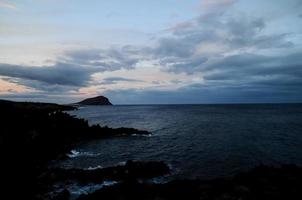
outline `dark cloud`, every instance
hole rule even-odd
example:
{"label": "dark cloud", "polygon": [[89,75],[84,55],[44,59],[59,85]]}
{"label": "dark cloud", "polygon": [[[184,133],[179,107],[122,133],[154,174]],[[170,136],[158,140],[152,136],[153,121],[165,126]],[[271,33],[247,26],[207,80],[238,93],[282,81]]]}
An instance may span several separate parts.
{"label": "dark cloud", "polygon": [[[232,16],[225,16],[220,13],[218,14],[214,12],[212,17],[210,18],[203,15],[186,23],[188,26],[177,26],[171,29],[172,36],[170,37],[159,39],[158,44],[155,48],[149,51],[157,59],[158,59],[164,70],[177,73],[183,72],[191,74],[197,71],[201,71],[207,61],[219,58],[220,57],[225,57],[226,53],[234,51],[240,52],[236,54],[241,56],[241,52],[249,49],[260,50],[265,50],[288,49],[293,48],[294,44],[288,40],[291,34],[289,33],[281,33],[267,34],[263,31],[266,27],[266,22],[261,18],[252,18],[244,15]],[[245,56],[235,61],[240,63],[240,59],[245,62],[245,59],[249,59],[252,62],[249,58]],[[201,54],[199,52],[201,48]]]}
{"label": "dark cloud", "polygon": [[169,63],[172,64],[168,67],[167,71],[178,73],[179,72],[184,72],[184,69],[186,69],[185,72],[189,74],[193,74],[198,71],[199,71],[198,68],[202,67],[208,59],[209,58],[203,57],[196,57],[198,58],[194,58],[182,60],[178,60],[178,62],[174,63]]}
{"label": "dark cloud", "polygon": [[86,86],[90,80],[90,76],[99,70],[96,68],[92,68],[84,67],[77,65],[73,65],[65,63],[56,63],[55,65],[51,66],[36,67],[28,66],[22,66],[6,64],[0,64],[0,75],[10,77],[22,79],[26,80],[37,81],[44,83],[44,84],[55,85],[75,86],[77,87]]}
{"label": "dark cloud", "polygon": [[159,81],[152,81],[152,84],[158,85],[162,82]]}
{"label": "dark cloud", "polygon": [[[225,58],[216,63],[209,66],[205,69],[204,74],[205,74],[204,78],[208,88],[216,91],[218,87],[223,92],[230,92],[237,95],[243,94],[250,96],[251,100],[262,99],[262,96],[273,95],[271,100],[265,100],[270,102],[275,98],[284,101],[293,101],[295,98],[297,102],[301,100],[302,92],[301,94],[302,82],[302,54],[294,54],[283,56],[263,56],[248,54],[250,55],[238,55]],[[253,98],[252,94],[256,94]]]}
{"label": "dark cloud", "polygon": [[296,53],[288,55],[280,56],[266,56],[254,54],[244,54],[226,57],[214,63],[205,66],[202,70],[204,72],[206,80],[221,80],[232,79],[236,80],[247,79],[247,77],[252,77],[256,76],[264,78],[269,78],[272,76],[281,75],[285,75],[294,77],[298,77],[302,78],[302,53]]}
{"label": "dark cloud", "polygon": [[177,79],[175,79],[170,82],[176,84],[182,83],[182,81]]}
{"label": "dark cloud", "polygon": [[72,62],[76,62],[78,64],[89,64],[93,61],[98,60],[105,59],[106,57],[102,51],[98,49],[86,49],[88,50],[83,50],[69,51],[64,54],[61,59],[65,59],[64,58],[68,61]]}
{"label": "dark cloud", "polygon": [[134,79],[132,79],[120,77],[107,77],[109,78],[104,78],[102,82],[101,83],[102,85],[106,85],[115,84],[119,82],[143,82],[145,81]]}
{"label": "dark cloud", "polygon": [[2,79],[9,82],[14,83],[18,85],[22,85],[29,89],[35,89],[39,91],[43,91],[49,93],[47,94],[58,93],[66,93],[70,91],[78,91],[78,90],[80,86],[62,85],[55,84],[51,84],[34,80],[29,80],[21,78],[2,77]]}
{"label": "dark cloud", "polygon": [[140,50],[134,47],[130,46],[126,46],[119,48],[110,48],[105,50],[103,49],[95,49],[81,50],[66,52],[61,58],[65,62],[79,65],[91,66],[95,66],[99,67],[100,71],[113,71],[118,70],[122,68],[126,69],[130,69],[134,68],[136,64],[139,60],[138,55]]}
{"label": "dark cloud", "polygon": [[183,57],[187,57],[193,54],[195,49],[192,47],[194,47],[194,43],[192,39],[191,41],[184,38],[180,39],[181,38],[163,38],[159,40],[159,44],[158,45],[151,53],[152,53],[156,56],[167,58],[165,57],[178,57],[182,58]]}
{"label": "dark cloud", "polygon": [[[59,57],[57,62],[50,66],[42,66],[38,67],[21,65],[15,65],[0,63],[0,76],[7,77],[6,80],[14,83],[43,91],[60,91],[64,92],[72,90],[76,90],[82,87],[89,86],[91,83],[91,76],[96,73],[100,72],[111,71],[122,69],[133,69],[138,61],[139,61],[137,51],[134,47],[126,46],[125,47],[105,50],[99,49],[80,50],[67,52]],[[103,84],[115,83],[119,81],[135,81],[130,79],[111,80],[107,79]]]}

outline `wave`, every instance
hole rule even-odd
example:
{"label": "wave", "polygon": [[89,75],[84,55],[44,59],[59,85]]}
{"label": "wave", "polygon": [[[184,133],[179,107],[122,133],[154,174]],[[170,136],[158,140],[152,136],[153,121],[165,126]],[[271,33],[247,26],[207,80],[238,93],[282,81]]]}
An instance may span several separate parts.
{"label": "wave", "polygon": [[97,153],[88,152],[73,150],[71,150],[69,154],[68,152],[67,156],[70,158],[82,157],[83,156],[90,157],[94,157],[100,155]]}
{"label": "wave", "polygon": [[120,183],[116,181],[112,181],[108,180],[106,181],[105,181],[100,184],[90,184],[83,186],[84,185],[73,184],[68,186],[67,188],[71,195],[71,199],[77,199],[80,195],[85,194],[93,193],[94,192],[105,187],[111,186]]}
{"label": "wave", "polygon": [[170,176],[166,175],[167,176],[162,176],[149,179],[145,180],[146,179],[137,180],[142,183],[153,184],[163,184],[169,182],[170,178]]}
{"label": "wave", "polygon": [[118,162],[117,165],[118,166],[124,166],[126,163],[126,161],[120,161],[122,162]]}
{"label": "wave", "polygon": [[100,169],[104,168],[100,165],[98,165],[94,167],[89,167],[84,170],[93,170]]}
{"label": "wave", "polygon": [[151,137],[153,135],[151,134],[131,134],[131,136],[135,136],[146,137]]}

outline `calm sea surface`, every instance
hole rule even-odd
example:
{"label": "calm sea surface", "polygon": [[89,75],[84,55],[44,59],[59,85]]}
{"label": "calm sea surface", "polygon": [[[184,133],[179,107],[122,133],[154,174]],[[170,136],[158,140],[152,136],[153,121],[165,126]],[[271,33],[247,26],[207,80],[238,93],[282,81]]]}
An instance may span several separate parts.
{"label": "calm sea surface", "polygon": [[67,167],[76,167],[83,168],[114,165],[129,160],[163,160],[173,168],[173,177],[180,178],[212,178],[231,175],[239,171],[244,171],[260,164],[278,164],[289,163],[302,164],[302,104],[275,104],[257,105],[247,104],[245,105],[150,105],[128,106],[89,106],[69,113],[86,119],[92,124],[107,125],[111,127],[132,127],[152,132],[152,137],[136,136],[113,138],[93,141],[82,145],[76,150],[77,154],[61,164]]}

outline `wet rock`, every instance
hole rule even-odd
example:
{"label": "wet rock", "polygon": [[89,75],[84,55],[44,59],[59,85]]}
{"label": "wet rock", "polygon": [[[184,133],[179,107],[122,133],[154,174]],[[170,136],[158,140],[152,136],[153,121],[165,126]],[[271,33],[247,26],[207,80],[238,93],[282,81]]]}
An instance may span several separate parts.
{"label": "wet rock", "polygon": [[70,198],[70,194],[68,190],[66,189],[64,189],[64,190],[54,195],[51,199],[52,200],[69,200]]}
{"label": "wet rock", "polygon": [[[73,106],[68,106],[55,104],[22,102],[16,102],[0,100],[0,118],[1,124],[0,145],[2,154],[2,160],[4,164],[2,172],[6,172],[1,177],[2,181],[6,183],[4,190],[10,194],[12,199],[35,199],[32,197],[47,189],[51,183],[46,182],[44,185],[40,183],[39,177],[46,172],[48,172],[48,165],[51,160],[64,157],[68,152],[81,142],[109,137],[137,134],[143,135],[151,133],[130,128],[124,128],[114,129],[98,125],[90,126],[86,120],[76,118],[63,111],[75,109]],[[20,191],[18,194],[11,191]],[[16,198],[13,197],[16,194]]]}
{"label": "wet rock", "polygon": [[287,166],[276,167],[260,166],[248,172],[239,174],[232,178],[224,178],[204,181],[198,180],[177,180],[162,184],[149,184],[139,183],[136,181],[128,181],[109,187],[101,189],[91,194],[80,196],[80,200],[114,199],[125,200],[135,199],[146,200],[154,199],[169,200],[176,199],[201,200],[273,200],[296,199],[302,199],[302,168],[292,165],[285,165]]}
{"label": "wet rock", "polygon": [[49,178],[52,182],[59,181],[74,180],[81,183],[100,183],[106,180],[122,181],[126,180],[139,179],[145,179],[152,178],[160,176],[167,175],[170,171],[169,167],[163,162],[141,162],[127,161],[125,165],[121,166],[116,166],[105,168],[91,170],[75,169],[54,169],[50,172],[46,174],[44,178]]}

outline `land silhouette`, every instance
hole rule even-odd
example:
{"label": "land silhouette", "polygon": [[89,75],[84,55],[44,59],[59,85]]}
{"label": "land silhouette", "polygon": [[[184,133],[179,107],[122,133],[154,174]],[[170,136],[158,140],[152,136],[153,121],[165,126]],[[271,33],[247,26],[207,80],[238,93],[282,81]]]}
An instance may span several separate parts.
{"label": "land silhouette", "polygon": [[112,105],[112,104],[107,97],[102,96],[98,96],[96,97],[88,98],[81,101],[77,103],[74,104],[76,105]]}

